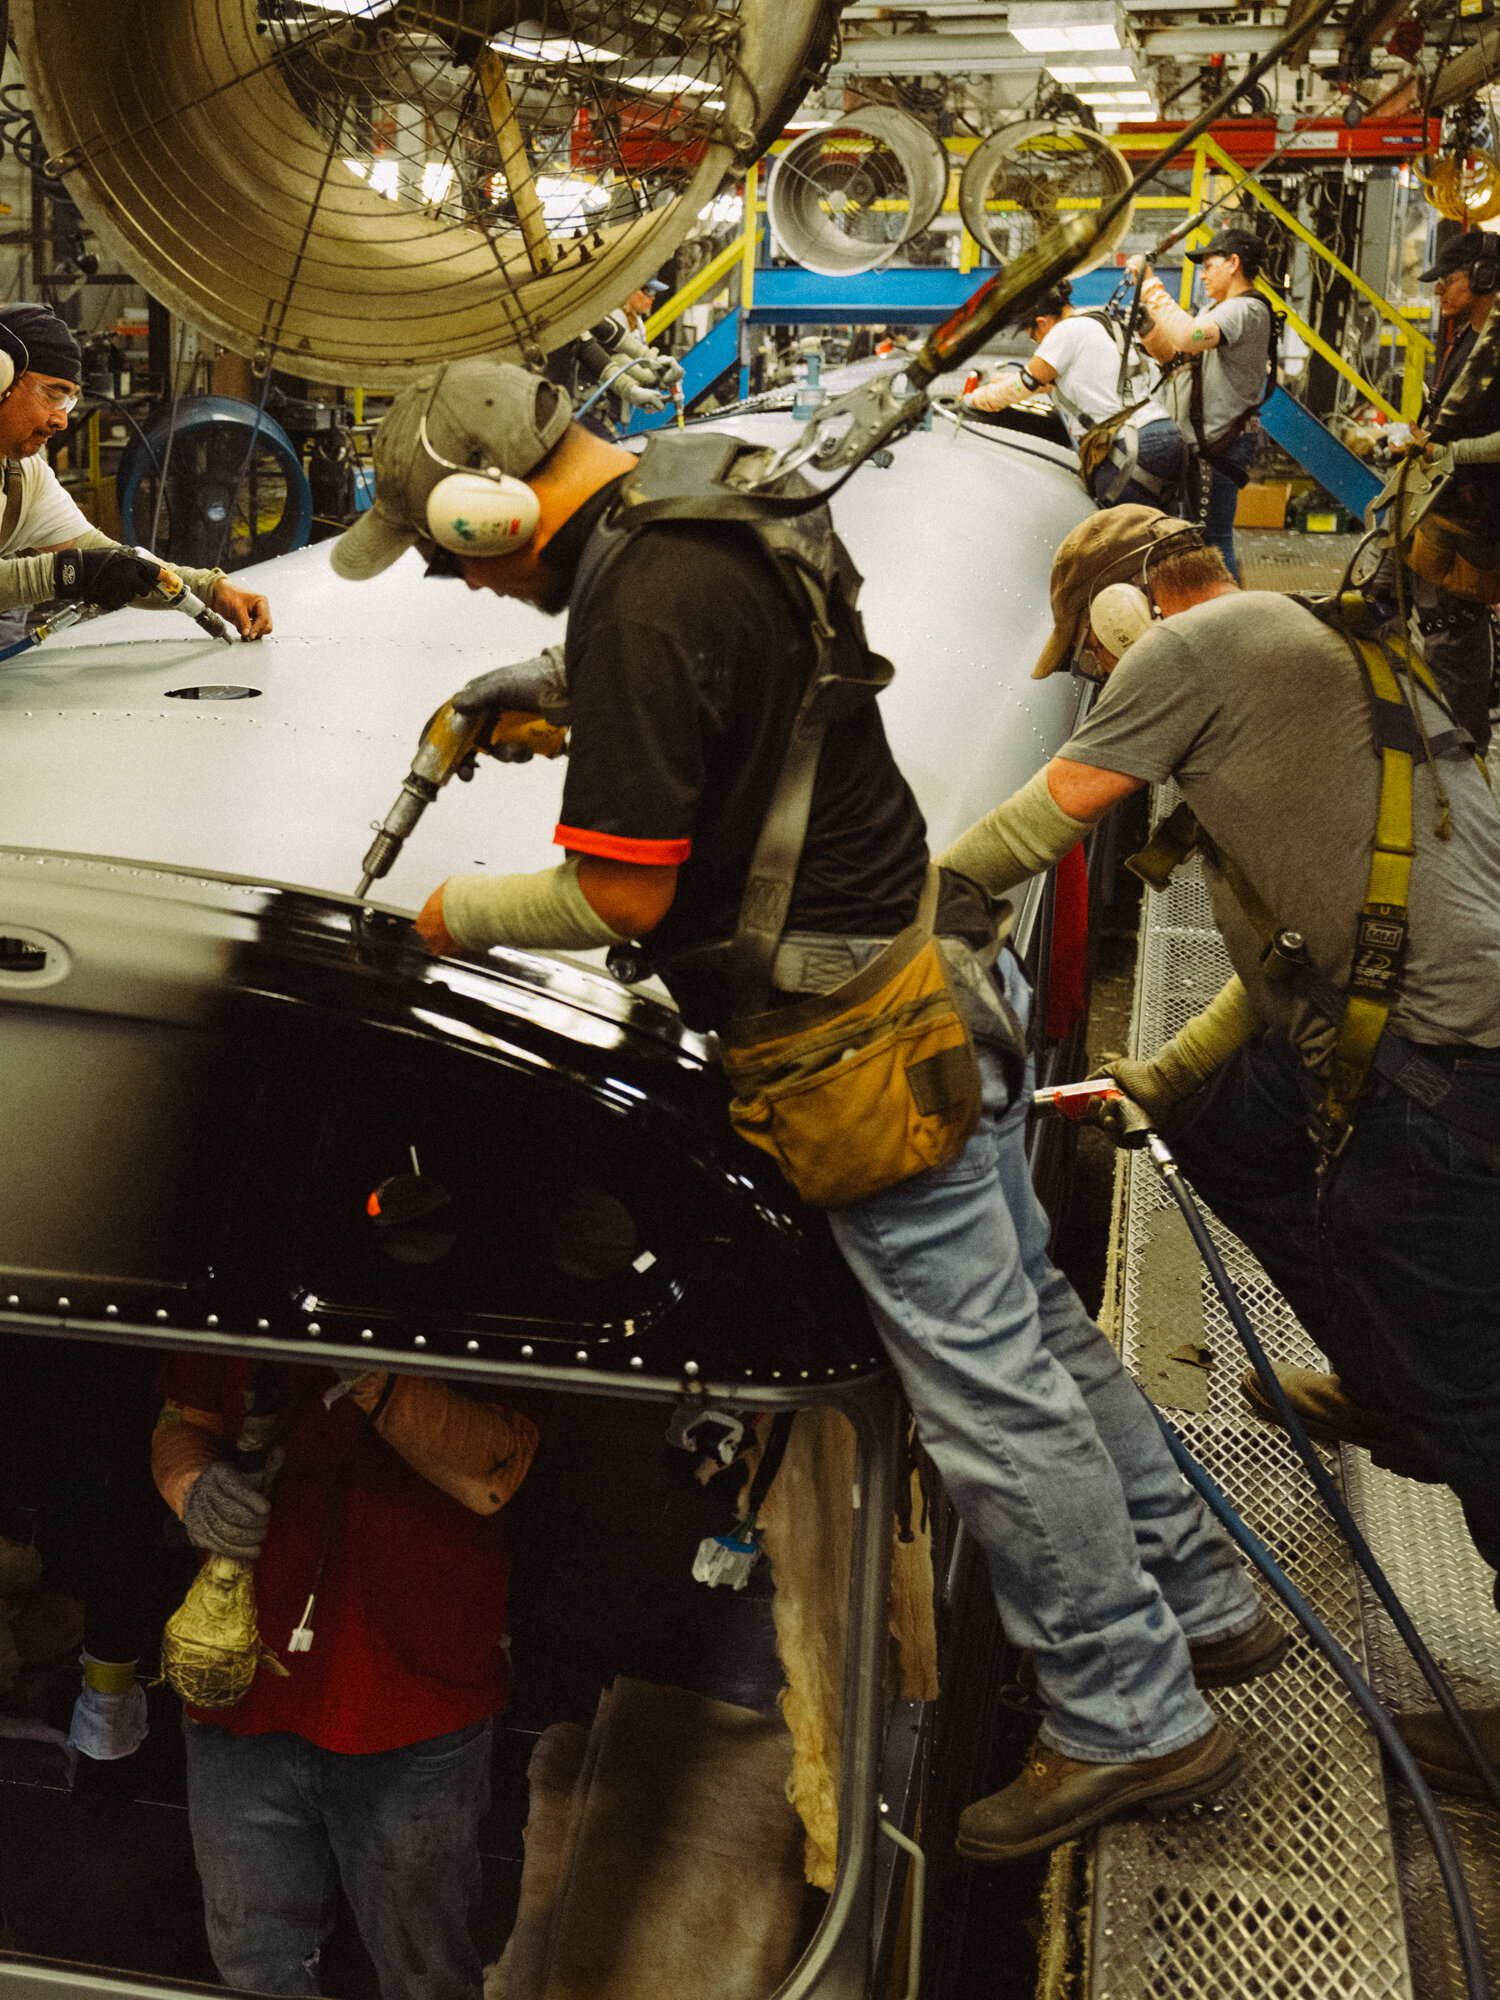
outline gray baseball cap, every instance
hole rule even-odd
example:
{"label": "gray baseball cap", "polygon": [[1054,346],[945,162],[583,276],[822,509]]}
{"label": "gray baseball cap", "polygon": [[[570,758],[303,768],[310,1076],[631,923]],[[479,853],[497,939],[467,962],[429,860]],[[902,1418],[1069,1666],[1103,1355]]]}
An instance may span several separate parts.
{"label": "gray baseball cap", "polygon": [[[549,380],[513,364],[474,359],[451,362],[397,396],[372,441],[377,490],[372,508],[332,545],[333,570],[348,581],[364,581],[382,572],[418,541],[431,539],[426,514],[428,496],[454,466],[482,471],[492,467],[523,480],[552,450],[572,420],[568,395]],[[421,441],[424,419],[429,451]]]}

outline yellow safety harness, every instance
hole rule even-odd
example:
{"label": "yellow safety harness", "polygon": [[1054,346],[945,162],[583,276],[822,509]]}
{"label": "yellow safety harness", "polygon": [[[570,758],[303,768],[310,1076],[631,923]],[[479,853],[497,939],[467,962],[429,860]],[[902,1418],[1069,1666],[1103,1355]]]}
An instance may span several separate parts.
{"label": "yellow safety harness", "polygon": [[[1180,803],[1126,865],[1152,887],[1165,889],[1173,871],[1198,850],[1212,861],[1262,944],[1261,963],[1269,978],[1290,981],[1337,1028],[1317,1136],[1326,1154],[1341,1152],[1368,1081],[1399,985],[1407,944],[1407,908],[1413,845],[1413,772],[1418,763],[1432,760],[1432,750],[1414,701],[1401,686],[1404,672],[1434,699],[1441,700],[1429,670],[1403,637],[1390,631],[1373,638],[1353,629],[1363,602],[1356,593],[1340,610],[1338,629],[1359,663],[1369,699],[1382,776],[1366,897],[1358,917],[1351,976],[1342,992],[1313,969],[1300,934],[1282,927],[1238,861],[1204,831],[1188,804]],[[1441,790],[1440,837],[1447,837],[1447,801]]]}

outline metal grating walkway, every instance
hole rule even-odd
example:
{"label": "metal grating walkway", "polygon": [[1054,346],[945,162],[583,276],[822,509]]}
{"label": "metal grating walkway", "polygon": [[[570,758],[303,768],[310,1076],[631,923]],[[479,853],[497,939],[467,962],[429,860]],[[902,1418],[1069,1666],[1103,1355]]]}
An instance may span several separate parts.
{"label": "metal grating walkway", "polygon": [[[1209,1697],[1245,1740],[1247,1765],[1238,1783],[1207,1808],[1106,1826],[1096,1838],[1090,1907],[1071,1913],[1083,1942],[1084,1992],[1103,2000],[1377,2000],[1461,2000],[1463,1989],[1446,1906],[1424,1837],[1403,1796],[1390,1816],[1377,1746],[1330,1670],[1303,1640],[1277,1675]],[[1288,1444],[1241,1410],[1237,1383],[1247,1363],[1225,1312],[1153,1167],[1136,1154],[1119,1156],[1112,1305],[1124,1357],[1340,1639],[1373,1672],[1378,1693],[1407,1706],[1425,1706],[1420,1678],[1360,1581]],[[1440,1662],[1451,1668],[1465,1701],[1500,1701],[1500,1625],[1490,1601],[1489,1574],[1472,1550],[1451,1493],[1393,1478],[1353,1450],[1328,1457],[1376,1550]],[[1136,1051],[1153,1050],[1208,1000],[1229,972],[1196,863],[1163,894],[1147,894],[1142,926],[1134,1031]],[[1213,1223],[1216,1239],[1273,1361],[1319,1367],[1321,1359],[1259,1266],[1233,1236]],[[1470,1871],[1494,1971],[1500,1972],[1500,1825],[1485,1808],[1460,1806],[1448,1815]]]}

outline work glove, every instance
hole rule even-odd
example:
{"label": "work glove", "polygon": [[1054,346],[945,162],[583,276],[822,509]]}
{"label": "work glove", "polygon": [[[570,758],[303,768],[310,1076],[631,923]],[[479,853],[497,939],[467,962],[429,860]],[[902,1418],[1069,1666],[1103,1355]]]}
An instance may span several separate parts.
{"label": "work glove", "polygon": [[267,1492],[285,1457],[279,1448],[271,1453],[262,1471],[248,1475],[228,1461],[215,1461],[194,1479],[185,1496],[181,1517],[190,1541],[199,1548],[244,1561],[254,1561],[263,1545],[272,1509]]}
{"label": "work glove", "polygon": [[65,549],[54,552],[52,596],[59,600],[86,603],[105,611],[117,610],[153,593],[161,578],[161,566],[122,547],[107,548]]}
{"label": "work glove", "polygon": [[570,718],[563,646],[551,646],[534,658],[497,667],[471,681],[452,697],[452,707],[462,714],[497,713],[509,710],[542,715],[550,722],[565,727]]}
{"label": "work glove", "polygon": [[74,1705],[68,1739],[71,1747],[96,1761],[114,1761],[133,1754],[148,1734],[149,1724],[145,1689],[134,1679],[132,1663],[104,1668],[108,1678],[130,1674],[129,1686],[115,1690],[100,1689],[91,1683],[90,1668],[98,1675],[103,1664],[84,1651],[85,1684]]}
{"label": "work glove", "polygon": [[685,370],[681,363],[671,356],[653,350],[657,366],[657,379],[659,386],[669,391],[684,379]]}
{"label": "work glove", "polygon": [[1084,1120],[1103,1129],[1118,1147],[1138,1146],[1147,1130],[1154,1129],[1176,1098],[1164,1086],[1154,1063],[1137,1061],[1113,1052],[1105,1052],[1095,1073],[1111,1077],[1125,1095],[1117,1099],[1097,1099],[1090,1104]]}
{"label": "work glove", "polygon": [[650,414],[658,414],[666,409],[666,399],[659,389],[640,385],[626,376],[616,376],[611,383],[611,390],[624,404]]}

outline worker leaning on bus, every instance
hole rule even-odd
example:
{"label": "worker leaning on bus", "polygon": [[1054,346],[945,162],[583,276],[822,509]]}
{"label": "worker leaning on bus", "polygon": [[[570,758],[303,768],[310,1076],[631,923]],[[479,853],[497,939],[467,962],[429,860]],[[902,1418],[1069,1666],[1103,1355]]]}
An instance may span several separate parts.
{"label": "worker leaning on bus", "polygon": [[[858,580],[822,509],[785,528],[715,519],[716,483],[673,437],[647,448],[654,491],[682,479],[672,518],[632,530],[633,457],[571,425],[560,393],[514,367],[473,361],[397,398],[377,440],[376,508],[334,548],[334,566],[353,581],[379,572],[415,543],[430,558],[466,546],[472,474],[445,478],[445,467],[480,465],[529,486],[536,524],[490,553],[456,555],[468,585],[568,613],[566,661],[572,732],[556,869],[533,875],[450,878],[430,896],[417,928],[433,952],[481,954],[493,944],[565,950],[641,942],[692,1026],[725,1030],[727,1057],[743,1080],[762,1038],[809,1037],[823,1053],[786,1115],[818,1119],[822,1090],[884,1088],[882,1067],[829,1059],[819,1021],[850,1001],[877,1030],[883,996],[910,973],[953,1034],[858,1115],[865,1144],[829,1115],[783,1172],[825,1207],[956,1508],[986,1552],[1000,1615],[1011,1641],[1030,1649],[1047,1712],[1022,1778],[962,1815],[962,1851],[997,1860],[1041,1850],[1134,1806],[1206,1797],[1234,1778],[1241,1752],[1198,1691],[1272,1670],[1286,1649],[1230,1546],[1178,1475],[1145,1402],[1046,1250],[1048,1228],[1026,1168],[1028,984],[982,893],[930,867],[921,813],[891,754],[873,697],[891,670],[869,650],[853,600]],[[802,702],[835,687],[839,702],[811,759],[787,757]],[[778,855],[755,870],[790,899],[769,921],[745,890],[764,827],[778,827]],[[914,1161],[906,1151],[912,1119],[944,1144]],[[498,672],[489,698],[513,707],[516,683]],[[896,1064],[913,1038],[890,1037]]]}
{"label": "worker leaning on bus", "polygon": [[[1153,1118],[1198,1192],[1259,1258],[1337,1374],[1277,1370],[1292,1404],[1314,1435],[1366,1447],[1393,1469],[1447,1482],[1459,1496],[1476,1548],[1500,1570],[1500,813],[1468,735],[1447,711],[1418,659],[1398,681],[1389,666],[1401,643],[1387,627],[1383,649],[1277,593],[1241,593],[1214,551],[1185,544],[1181,525],[1147,509],[1118,509],[1085,522],[1060,545],[1050,583],[1056,629],[1037,672],[1076,663],[1106,686],[1084,723],[1041,774],[958,840],[942,859],[998,896],[1061,855],[1121,801],[1147,784],[1175,783],[1184,802],[1135,862],[1151,881],[1197,850],[1235,975],[1208,1009],[1147,1062],[1115,1061],[1112,1072]],[[1436,1783],[1465,1763],[1435,1724],[1422,1724],[1418,1753]],[[1260,1415],[1272,1414],[1253,1374],[1245,1392]]]}
{"label": "worker leaning on bus", "polygon": [[[132,604],[148,609],[168,608],[168,600],[155,592],[161,565],[143,558],[93,527],[64,489],[44,456],[48,442],[66,429],[80,396],[83,359],[73,332],[60,317],[44,306],[20,305],[0,311],[0,587],[0,619],[9,623],[11,639],[22,638],[27,608],[53,602],[81,603],[106,611]],[[233,586],[223,571],[172,566],[195,596],[230,622],[245,640],[259,638],[272,630],[268,600]]]}

